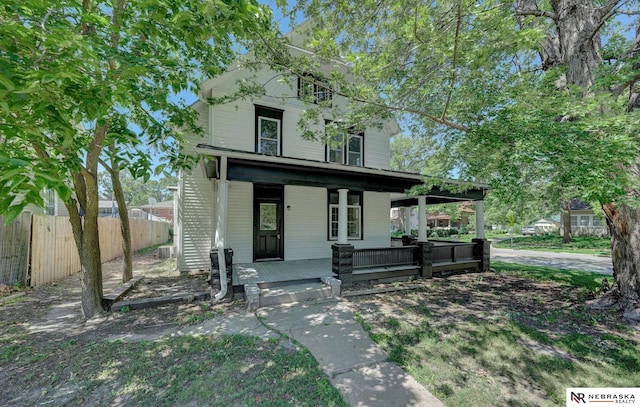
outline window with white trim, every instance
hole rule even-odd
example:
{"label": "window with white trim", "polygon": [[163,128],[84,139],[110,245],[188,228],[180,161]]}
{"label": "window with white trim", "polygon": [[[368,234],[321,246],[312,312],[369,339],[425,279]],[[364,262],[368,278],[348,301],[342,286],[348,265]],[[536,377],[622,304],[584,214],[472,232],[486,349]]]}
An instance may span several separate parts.
{"label": "window with white trim", "polygon": [[[364,166],[364,161],[363,157],[364,153],[363,143],[364,145],[364,134],[353,131],[342,131],[332,121],[327,121],[326,128],[328,142],[326,148],[326,161],[354,166]],[[333,125],[333,129],[328,127]]]}
{"label": "window with white trim", "polygon": [[573,215],[571,217],[571,226],[577,226],[578,224],[578,217]]}
{"label": "window with white trim", "polygon": [[[347,236],[349,240],[362,240],[362,219],[362,192],[348,192],[347,199]],[[339,231],[338,216],[339,218],[339,196],[338,191],[329,191],[329,240],[337,240]]]}

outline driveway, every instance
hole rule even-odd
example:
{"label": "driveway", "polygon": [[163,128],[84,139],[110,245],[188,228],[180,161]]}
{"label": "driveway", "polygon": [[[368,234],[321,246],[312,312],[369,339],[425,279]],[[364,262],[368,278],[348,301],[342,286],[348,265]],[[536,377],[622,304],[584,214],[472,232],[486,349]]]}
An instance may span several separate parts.
{"label": "driveway", "polygon": [[529,265],[571,270],[599,273],[612,275],[613,272],[612,261],[610,257],[602,257],[588,254],[566,253],[506,249],[502,248],[496,248],[491,246],[491,260]]}

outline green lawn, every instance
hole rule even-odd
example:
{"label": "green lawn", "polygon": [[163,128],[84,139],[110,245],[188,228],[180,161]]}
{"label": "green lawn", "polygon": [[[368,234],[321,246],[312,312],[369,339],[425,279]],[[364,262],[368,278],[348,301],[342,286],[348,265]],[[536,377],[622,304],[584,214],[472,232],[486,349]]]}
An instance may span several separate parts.
{"label": "green lawn", "polygon": [[491,263],[498,273],[469,274],[427,281],[423,290],[379,296],[375,299],[362,297],[353,300],[358,317],[372,338],[389,353],[390,357],[449,407],[458,406],[564,406],[566,387],[636,387],[640,381],[640,333],[623,323],[620,314],[590,310],[583,304],[599,286],[605,276],[502,263]]}
{"label": "green lawn", "polygon": [[561,252],[567,252],[593,254],[600,255],[611,255],[611,243],[609,238],[585,237],[586,236],[574,237],[573,242],[566,244],[562,243],[562,237],[558,235],[546,235],[544,236],[534,236],[502,237],[498,240],[494,240],[493,245],[500,248],[510,248],[524,250],[535,250]]}
{"label": "green lawn", "polygon": [[[8,403],[17,394],[23,397],[16,405],[80,405],[89,401],[91,405],[170,406],[190,405],[295,406],[343,406],[347,405],[308,351],[285,349],[275,341],[266,342],[253,338],[239,336],[197,337],[188,336],[167,338],[160,341],[145,341],[134,343],[108,342],[81,344],[72,339],[61,342],[36,343],[19,325],[3,325],[0,334],[0,372],[4,383],[0,396]],[[16,393],[6,394],[11,388],[20,390]]]}

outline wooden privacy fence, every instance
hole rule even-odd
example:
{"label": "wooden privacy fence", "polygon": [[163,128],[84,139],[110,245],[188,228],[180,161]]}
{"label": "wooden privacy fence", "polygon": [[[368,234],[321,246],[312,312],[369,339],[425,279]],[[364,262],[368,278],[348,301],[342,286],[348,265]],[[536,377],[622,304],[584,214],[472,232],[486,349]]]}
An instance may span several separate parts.
{"label": "wooden privacy fence", "polygon": [[18,283],[24,285],[26,281],[29,262],[29,257],[31,230],[31,213],[27,212],[22,214],[9,224],[5,224],[4,218],[0,215],[0,283],[11,285]]}
{"label": "wooden privacy fence", "polygon": [[[81,270],[81,265],[68,217],[61,217],[34,215],[32,223],[31,258],[31,273],[30,286],[34,287],[66,277]],[[146,247],[167,242],[169,237],[169,223],[138,219],[130,219],[132,246],[133,251]],[[122,256],[122,238],[120,230],[120,220],[116,218],[98,218],[98,224],[100,240],[101,261],[106,262]]]}

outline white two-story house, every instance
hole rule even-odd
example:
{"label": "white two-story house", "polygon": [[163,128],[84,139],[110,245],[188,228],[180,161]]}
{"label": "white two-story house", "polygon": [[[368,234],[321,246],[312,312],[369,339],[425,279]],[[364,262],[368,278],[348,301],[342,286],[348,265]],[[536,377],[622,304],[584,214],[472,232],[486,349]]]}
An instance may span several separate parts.
{"label": "white two-story house", "polygon": [[[213,248],[232,248],[234,264],[254,262],[330,258],[333,243],[348,244],[357,249],[390,247],[389,214],[391,206],[412,206],[419,203],[419,198],[406,196],[404,191],[423,182],[422,175],[390,171],[390,138],[400,130],[395,121],[339,134],[329,146],[323,140],[308,140],[301,137],[298,122],[309,103],[328,101],[334,105],[344,105],[345,101],[318,83],[318,78],[299,77],[265,68],[254,74],[238,66],[218,77],[207,81],[201,86],[200,99],[191,107],[198,112],[200,125],[205,131],[206,137],[190,137],[183,150],[202,156],[201,167],[180,173],[176,239],[179,271],[189,271],[210,268],[209,251]],[[210,105],[206,99],[210,97],[219,97],[233,93],[239,79],[255,74],[264,87],[265,96],[237,100],[226,104]],[[459,200],[483,200],[484,188],[475,188],[463,194],[447,194],[435,188],[423,199],[422,204],[447,202]],[[328,118],[324,125],[331,126],[332,122]],[[301,52],[296,46],[290,52]],[[295,35],[290,39],[295,44]]]}

